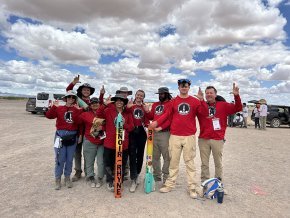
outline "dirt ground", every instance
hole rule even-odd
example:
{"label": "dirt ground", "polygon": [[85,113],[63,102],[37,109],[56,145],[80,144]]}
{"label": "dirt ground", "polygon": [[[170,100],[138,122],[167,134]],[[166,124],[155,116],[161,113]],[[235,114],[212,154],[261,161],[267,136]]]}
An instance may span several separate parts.
{"label": "dirt ground", "polygon": [[[54,191],[54,168],[53,137],[55,129],[55,120],[49,120],[41,115],[34,115],[25,111],[25,101],[0,100],[0,176],[1,180],[0,199],[0,217],[118,217],[264,217],[289,217],[290,211],[289,199],[290,193],[289,177],[290,173],[290,127],[274,129],[269,128],[265,131],[255,130],[252,125],[247,128],[228,128],[226,136],[226,143],[224,149],[224,182],[229,195],[225,196],[223,204],[219,204],[214,200],[192,200],[187,193],[185,169],[183,161],[181,161],[177,187],[174,191],[164,194],[157,191],[146,195],[141,184],[135,193],[129,193],[129,180],[124,183],[123,198],[115,199],[113,193],[107,191],[105,185],[98,189],[92,188],[83,179],[75,183],[72,189],[63,188],[59,191]],[[197,146],[196,166],[198,180],[200,176],[200,162],[199,151]],[[156,185],[161,188],[161,183]],[[213,166],[210,171],[213,173]],[[143,168],[143,178],[145,173]]]}

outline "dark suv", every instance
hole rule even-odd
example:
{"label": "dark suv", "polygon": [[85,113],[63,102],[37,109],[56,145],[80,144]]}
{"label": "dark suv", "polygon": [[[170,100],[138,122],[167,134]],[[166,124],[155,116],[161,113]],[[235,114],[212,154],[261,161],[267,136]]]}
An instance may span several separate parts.
{"label": "dark suv", "polygon": [[[289,115],[290,110],[290,106],[272,105],[268,105],[268,111],[267,120],[267,124],[270,124],[271,127],[276,128],[280,126],[281,125],[289,125],[290,127],[290,113]],[[252,113],[252,120],[254,120],[254,116]]]}
{"label": "dark suv", "polygon": [[26,104],[26,111],[28,112],[32,112],[30,113],[35,114],[37,113],[35,109],[36,105],[36,98],[28,98],[28,100]]}

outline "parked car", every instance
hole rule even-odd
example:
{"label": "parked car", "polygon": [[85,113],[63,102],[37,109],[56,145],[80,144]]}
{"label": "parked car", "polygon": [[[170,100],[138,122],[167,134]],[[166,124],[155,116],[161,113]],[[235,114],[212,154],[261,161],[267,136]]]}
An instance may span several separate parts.
{"label": "parked car", "polygon": [[[274,105],[267,105],[268,107],[267,124],[271,124],[269,125],[274,128],[278,128],[281,125],[289,125],[290,127],[290,113],[289,115],[290,110],[290,106]],[[251,119],[254,120],[254,114],[252,113]]]}
{"label": "parked car", "polygon": [[59,105],[65,105],[65,103],[62,99],[62,96],[63,98],[64,94],[58,94],[42,92],[40,93],[38,93],[36,97],[36,108],[35,108],[37,112],[41,112],[44,113],[52,106],[54,101],[59,100]]}
{"label": "parked car", "polygon": [[28,98],[26,105],[26,111],[28,112],[32,112],[30,113],[35,114],[37,113],[35,109],[36,105],[36,98],[32,97],[30,98]]}

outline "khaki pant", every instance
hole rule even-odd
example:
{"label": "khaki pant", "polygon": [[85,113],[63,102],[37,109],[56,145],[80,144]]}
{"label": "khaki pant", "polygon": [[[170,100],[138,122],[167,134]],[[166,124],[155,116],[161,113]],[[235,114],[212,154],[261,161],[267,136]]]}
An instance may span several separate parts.
{"label": "khaki pant", "polygon": [[[153,151],[153,158],[152,162],[153,168],[153,173],[155,180],[160,181],[162,180],[162,175],[163,177],[163,182],[164,180],[165,182],[168,177],[169,173],[169,161],[170,163],[169,155],[169,151],[168,149],[169,145],[169,141],[170,133],[171,132],[168,131],[164,132],[154,132]],[[163,161],[162,172],[161,169],[161,160],[160,162],[161,154],[163,158],[164,163]]]}
{"label": "khaki pant", "polygon": [[166,181],[165,186],[171,187],[174,188],[176,183],[177,175],[178,177],[179,167],[180,157],[183,150],[183,156],[184,162],[186,166],[187,179],[188,187],[191,190],[196,189],[197,185],[196,176],[196,169],[194,163],[194,159],[196,155],[196,150],[195,135],[187,136],[182,136],[170,135],[169,144],[169,153],[170,159],[169,172],[169,176],[167,180]]}
{"label": "khaki pant", "polygon": [[259,120],[260,119],[261,130],[262,129],[266,129],[266,124],[267,116],[260,116]]}
{"label": "khaki pant", "polygon": [[201,182],[202,182],[210,178],[209,165],[209,161],[211,152],[212,152],[215,166],[215,178],[218,178],[223,179],[223,168],[222,161],[223,151],[224,141],[222,140],[214,140],[210,139],[210,140],[200,138],[198,141],[200,153],[201,161]]}

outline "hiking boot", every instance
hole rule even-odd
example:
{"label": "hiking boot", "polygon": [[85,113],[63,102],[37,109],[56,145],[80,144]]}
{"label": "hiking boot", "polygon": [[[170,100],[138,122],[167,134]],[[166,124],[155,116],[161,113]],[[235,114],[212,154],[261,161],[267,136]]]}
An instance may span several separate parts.
{"label": "hiking boot", "polygon": [[75,174],[72,178],[72,182],[78,181],[81,177],[81,175],[82,171],[77,170],[75,173]]}
{"label": "hiking boot", "polygon": [[64,179],[65,184],[67,187],[68,188],[72,188],[73,186],[72,182],[69,176],[65,177],[65,181]]}
{"label": "hiking boot", "polygon": [[96,184],[96,188],[100,188],[103,184],[103,179],[99,178],[98,179]]}
{"label": "hiking boot", "polygon": [[138,185],[136,180],[132,180],[131,183],[131,187],[130,185],[129,191],[132,193],[134,193],[137,187],[137,185]]}
{"label": "hiking boot", "polygon": [[55,182],[55,190],[60,190],[61,188],[61,179],[59,178],[60,179],[56,179]]}
{"label": "hiking boot", "polygon": [[95,188],[96,186],[96,182],[94,176],[90,176],[92,177],[89,177],[89,180],[91,184],[91,188]]}
{"label": "hiking boot", "polygon": [[160,189],[159,191],[162,193],[167,193],[171,191],[172,191],[173,188],[171,187],[169,187],[165,185],[163,185]]}
{"label": "hiking boot", "polygon": [[107,188],[110,192],[114,192],[114,187],[113,183],[108,182],[107,184]]}

